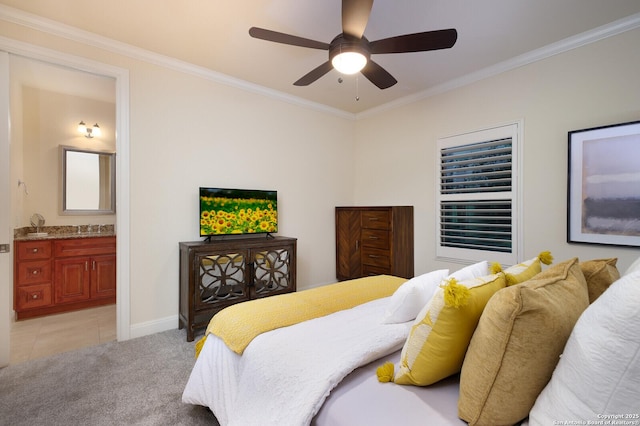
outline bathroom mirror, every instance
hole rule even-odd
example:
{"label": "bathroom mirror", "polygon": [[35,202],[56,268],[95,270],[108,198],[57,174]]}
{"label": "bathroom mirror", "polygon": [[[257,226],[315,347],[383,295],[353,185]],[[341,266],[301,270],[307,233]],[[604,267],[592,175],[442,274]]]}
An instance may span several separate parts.
{"label": "bathroom mirror", "polygon": [[60,146],[61,169],[61,215],[90,215],[115,214],[115,152],[89,150],[66,146]]}

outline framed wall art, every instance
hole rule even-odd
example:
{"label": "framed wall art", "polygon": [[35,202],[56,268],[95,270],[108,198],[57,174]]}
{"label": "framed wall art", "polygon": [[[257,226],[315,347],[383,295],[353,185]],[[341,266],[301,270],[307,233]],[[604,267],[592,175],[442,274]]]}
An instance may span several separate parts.
{"label": "framed wall art", "polygon": [[640,246],[640,121],[573,131],[568,132],[568,199],[567,242],[574,243],[607,244],[625,246]]}

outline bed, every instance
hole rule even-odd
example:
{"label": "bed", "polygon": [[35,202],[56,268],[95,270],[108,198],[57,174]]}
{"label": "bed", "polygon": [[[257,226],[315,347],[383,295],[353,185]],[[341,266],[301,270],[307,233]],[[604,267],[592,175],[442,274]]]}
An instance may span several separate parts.
{"label": "bed", "polygon": [[[640,397],[640,262],[635,262],[621,278],[615,266],[615,259],[600,259],[585,263],[574,258],[542,270],[540,256],[508,269],[492,270],[488,262],[481,262],[450,274],[445,270],[431,272],[409,280],[387,276],[365,278],[304,291],[302,301],[280,296],[271,297],[276,301],[247,302],[235,313],[220,315],[217,327],[212,320],[183,394],[183,402],[209,407],[221,425],[299,425],[334,426],[381,425],[546,424],[561,420],[596,420],[623,414],[639,425]],[[515,298],[573,314],[564,330],[523,336],[509,335],[517,350],[507,344],[499,357],[491,354],[498,347],[491,326]],[[450,346],[441,361],[433,350],[433,339],[419,347],[417,358],[410,355],[426,319],[435,320],[434,312],[439,308],[437,322],[431,323],[431,336],[445,319],[448,310],[456,313],[473,308],[481,312],[461,339],[465,344],[460,358]],[[245,323],[255,302],[268,306],[267,315],[246,338]],[[540,325],[540,317],[523,316],[507,326],[513,334],[530,320]],[[416,359],[427,352],[430,374],[421,378]],[[333,299],[337,287],[342,294],[336,307],[322,298]],[[567,309],[568,297],[582,298],[575,309]],[[385,380],[384,365],[396,366],[390,380]],[[559,353],[540,353],[540,348],[557,347],[561,339]],[[351,287],[358,289],[355,293],[366,293],[364,297],[345,297]],[[608,358],[602,354],[614,349],[626,354]],[[511,358],[517,359],[515,371],[505,368]],[[529,343],[531,355],[516,352]],[[517,409],[505,408],[505,394]],[[558,301],[535,300],[541,293]],[[466,298],[465,309],[452,306]],[[583,342],[588,340],[593,347],[585,352]],[[527,304],[520,304],[516,310],[524,313]],[[504,330],[498,331],[498,339],[504,341]],[[459,329],[464,321],[454,317]],[[545,357],[550,365],[539,365]],[[427,383],[417,385],[406,380]]]}

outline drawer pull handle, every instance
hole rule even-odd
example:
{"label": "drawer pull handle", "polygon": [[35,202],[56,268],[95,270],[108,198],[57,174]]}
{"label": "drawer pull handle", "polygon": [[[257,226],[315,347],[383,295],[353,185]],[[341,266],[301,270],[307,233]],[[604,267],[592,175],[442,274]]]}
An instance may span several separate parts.
{"label": "drawer pull handle", "polygon": [[37,294],[33,294],[32,297],[32,299],[38,299],[38,295]]}
{"label": "drawer pull handle", "polygon": [[88,261],[85,261],[85,271],[88,271]]}
{"label": "drawer pull handle", "polygon": [[380,258],[381,256],[370,254],[369,257],[372,258]]}
{"label": "drawer pull handle", "polygon": [[377,217],[369,217],[370,222],[371,221],[376,221],[380,219]]}
{"label": "drawer pull handle", "polygon": [[33,253],[37,253],[38,252],[38,248],[33,248],[32,251]]}
{"label": "drawer pull handle", "polygon": [[33,275],[37,275],[39,272],[39,270],[33,270],[32,273]]}
{"label": "drawer pull handle", "polygon": [[372,240],[378,240],[379,238],[375,236],[370,236],[369,239]]}

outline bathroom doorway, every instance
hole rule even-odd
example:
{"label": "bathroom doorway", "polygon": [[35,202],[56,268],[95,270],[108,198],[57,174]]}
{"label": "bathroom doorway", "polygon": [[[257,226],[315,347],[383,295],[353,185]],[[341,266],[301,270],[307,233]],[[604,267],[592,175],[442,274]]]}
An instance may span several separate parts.
{"label": "bathroom doorway", "polygon": [[[12,228],[27,226],[24,222],[25,210],[33,210],[33,205],[24,201],[25,196],[38,193],[37,185],[16,177],[24,172],[21,154],[15,155],[15,138],[23,135],[15,134],[21,127],[14,121],[22,116],[20,109],[15,108],[15,94],[10,92],[14,84],[28,84],[36,102],[42,93],[47,92],[89,99],[110,99],[115,109],[115,118],[111,124],[111,135],[117,135],[116,148],[118,155],[116,161],[116,201],[118,209],[112,225],[118,230],[117,255],[117,296],[115,308],[116,335],[118,340],[129,340],[129,246],[128,161],[128,71],[57,52],[5,40],[0,47],[5,58],[3,65],[10,81],[0,94],[1,102],[11,107],[2,114],[11,118],[11,129],[2,135],[0,142],[4,150],[10,148],[11,162],[11,173],[2,172],[2,179],[9,175],[9,184],[3,187],[10,189],[1,194],[10,201],[10,222]],[[2,293],[8,295],[0,309],[0,315],[7,319],[11,316],[13,293],[13,268],[3,268],[0,272],[3,283]],[[55,207],[46,214],[50,217],[49,224],[55,225],[68,219],[58,215],[58,190],[54,191]],[[0,346],[10,347],[11,341],[7,328],[3,326],[0,335]],[[80,81],[99,82],[90,91]],[[40,79],[38,69],[48,69],[47,79]],[[0,354],[0,366],[6,365],[8,360],[5,354]],[[93,224],[102,224],[100,220],[92,220]],[[77,128],[77,123],[64,123]],[[12,252],[6,258],[14,256]]]}

